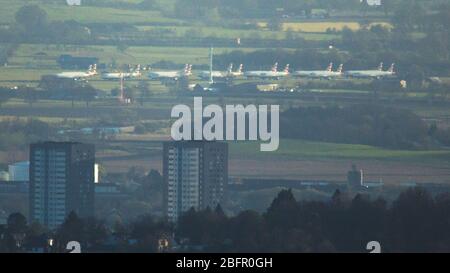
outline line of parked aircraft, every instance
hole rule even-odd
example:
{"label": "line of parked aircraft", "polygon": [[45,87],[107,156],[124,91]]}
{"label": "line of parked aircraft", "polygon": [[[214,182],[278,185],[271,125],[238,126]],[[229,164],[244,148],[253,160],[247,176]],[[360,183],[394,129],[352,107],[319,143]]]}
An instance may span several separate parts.
{"label": "line of parked aircraft", "polygon": [[[278,67],[278,63],[274,63],[271,70],[257,70],[243,71],[243,64],[240,65],[237,70],[233,70],[233,64],[231,64],[226,71],[199,71],[198,76],[202,79],[226,79],[242,77],[249,79],[269,79],[276,80],[290,76],[295,77],[322,79],[330,79],[342,77],[363,78],[374,78],[378,79],[391,77],[395,77],[394,64],[392,64],[388,70],[383,70],[383,63],[380,63],[377,69],[371,70],[352,70],[344,72],[342,63],[334,72],[333,67],[333,63],[330,63],[325,70],[303,70],[291,72],[288,63],[283,70],[279,72]],[[150,80],[155,80],[164,81],[171,80],[175,81],[181,78],[192,76],[192,64],[186,64],[183,70],[165,71],[150,70],[147,75]],[[136,67],[128,72],[106,72],[101,75],[102,79],[109,80],[131,79],[142,77],[141,66],[137,65]],[[96,64],[89,66],[88,71],[84,71],[62,72],[55,75],[60,78],[68,78],[76,80],[89,78],[98,74]]]}

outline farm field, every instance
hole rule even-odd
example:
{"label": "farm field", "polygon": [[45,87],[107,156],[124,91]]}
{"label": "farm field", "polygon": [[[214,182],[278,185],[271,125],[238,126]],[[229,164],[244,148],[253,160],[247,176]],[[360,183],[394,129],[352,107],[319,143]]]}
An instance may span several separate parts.
{"label": "farm field", "polygon": [[131,24],[138,23],[179,23],[179,20],[168,18],[162,15],[157,11],[134,9],[121,9],[105,7],[89,6],[71,7],[66,5],[64,1],[60,1],[60,5],[53,2],[42,0],[0,0],[0,5],[3,7],[0,10],[0,23],[4,24],[13,22],[15,12],[21,7],[26,4],[36,4],[46,11],[50,20],[62,21],[63,20],[74,20],[89,24],[90,23],[127,23]]}
{"label": "farm field", "polygon": [[[352,30],[357,30],[361,29],[361,24],[355,21],[351,22],[337,22],[330,21],[326,22],[289,22],[283,23],[282,28],[285,31],[308,32],[312,32],[316,33],[327,32],[327,30],[333,30],[340,31],[344,29],[344,28],[348,28]],[[374,22],[369,24],[369,26],[380,25],[386,27],[392,27],[392,25],[386,22]]]}
{"label": "farm field", "polygon": [[[160,61],[169,61],[181,64],[186,63],[191,63],[199,65],[208,63],[209,47],[155,47],[151,46],[129,47],[124,51],[119,50],[113,46],[67,46],[53,45],[31,44],[21,44],[18,48],[14,55],[10,58],[9,62],[11,66],[27,66],[29,67],[46,65],[57,68],[56,58],[63,54],[70,54],[76,56],[94,56],[99,58],[100,62],[105,62],[110,63],[113,59],[117,65],[126,64],[149,64]],[[220,54],[236,50],[237,48],[221,48],[219,47],[214,49],[215,54]],[[257,50],[250,48],[240,48],[238,49],[248,53]]]}
{"label": "farm field", "polygon": [[[298,140],[281,140],[279,152],[265,153],[259,152],[259,145],[255,143],[230,143],[230,157],[229,166],[230,176],[241,177],[256,177],[313,180],[335,180],[346,181],[346,170],[349,170],[352,164],[364,170],[365,178],[369,181],[382,181],[388,184],[397,184],[401,182],[441,182],[450,183],[450,169],[448,162],[450,158],[450,151],[391,151],[363,145],[356,145],[310,142]],[[124,148],[119,156],[105,152],[99,151],[99,161],[109,169],[115,172],[126,172],[129,166],[138,166],[147,170],[152,169],[161,170],[161,141],[168,139],[161,136],[159,140],[131,142],[120,141],[120,147]]]}
{"label": "farm field", "polygon": [[342,144],[319,142],[314,142],[299,140],[282,139],[278,150],[274,152],[263,153],[259,151],[259,143],[237,143],[231,146],[231,154],[242,155],[251,155],[264,157],[269,156],[290,157],[294,157],[298,159],[310,158],[325,159],[325,158],[332,159],[342,158],[343,159],[369,159],[384,160],[415,161],[424,162],[427,160],[437,160],[450,162],[450,150],[431,150],[421,151],[399,150],[390,150],[366,145],[348,144]]}
{"label": "farm field", "polygon": [[[168,31],[178,37],[186,36],[193,32],[196,36],[206,37],[217,37],[234,39],[239,38],[243,39],[248,38],[281,39],[285,39],[287,34],[286,32],[293,29],[288,28],[284,28],[280,31],[272,31],[265,29],[264,24],[263,24],[261,29],[254,29],[246,30],[226,28],[216,27],[212,27],[182,26],[173,27],[141,26],[137,26],[138,29],[142,31]],[[295,32],[295,37],[313,41],[317,41],[338,39],[338,35],[323,33],[313,33],[314,31],[303,31],[299,29]],[[326,32],[325,31],[316,31],[319,32]]]}

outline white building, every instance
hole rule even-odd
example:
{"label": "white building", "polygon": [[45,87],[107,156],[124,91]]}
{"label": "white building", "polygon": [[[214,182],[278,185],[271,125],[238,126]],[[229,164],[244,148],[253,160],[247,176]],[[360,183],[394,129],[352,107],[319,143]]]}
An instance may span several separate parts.
{"label": "white building", "polygon": [[99,164],[95,164],[94,167],[94,183],[99,183]]}
{"label": "white building", "polygon": [[30,165],[29,161],[22,161],[24,162],[19,162],[12,164],[8,166],[9,177],[9,181],[29,181],[29,169]]}

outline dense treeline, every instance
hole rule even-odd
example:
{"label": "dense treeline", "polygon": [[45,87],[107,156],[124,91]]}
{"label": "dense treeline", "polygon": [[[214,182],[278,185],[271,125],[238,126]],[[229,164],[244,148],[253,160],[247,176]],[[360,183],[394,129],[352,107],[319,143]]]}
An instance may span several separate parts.
{"label": "dense treeline", "polygon": [[337,41],[334,49],[323,50],[319,48],[313,49],[299,49],[294,52],[280,49],[274,50],[264,50],[252,52],[234,51],[217,56],[216,63],[221,66],[225,66],[229,63],[244,63],[247,69],[257,69],[270,67],[276,60],[281,64],[290,63],[292,70],[313,69],[323,70],[330,61],[336,64],[344,63],[344,70],[375,69],[381,61],[387,64],[396,63],[398,68],[396,70],[399,77],[418,87],[427,76],[447,76],[450,72],[450,34],[445,32],[430,32],[424,39],[417,39],[396,30],[389,30],[380,26],[355,31],[345,28],[342,32],[342,40]]}
{"label": "dense treeline", "polygon": [[227,216],[219,206],[214,210],[196,211],[192,209],[183,216],[176,227],[166,222],[150,216],[142,216],[128,224],[119,222],[109,226],[103,221],[92,219],[81,219],[71,212],[63,225],[53,233],[35,223],[27,224],[26,218],[19,214],[13,214],[9,217],[7,226],[0,227],[0,252],[21,252],[40,239],[45,245],[48,241],[41,238],[54,238],[53,249],[48,251],[63,252],[68,241],[76,240],[81,242],[83,252],[157,252],[158,240],[175,236],[171,244],[178,242],[178,250],[185,251],[218,252],[367,252],[366,244],[371,241],[379,241],[383,252],[450,252],[450,194],[442,194],[434,197],[422,188],[411,188],[402,193],[390,206],[381,198],[372,200],[367,196],[358,194],[352,200],[347,194],[336,191],[330,200],[325,202],[311,201],[297,201],[290,190],[281,191],[266,212],[261,214],[254,211],[243,211],[235,216]]}
{"label": "dense treeline", "polygon": [[36,5],[25,5],[15,13],[15,23],[10,25],[10,27],[0,29],[0,38],[2,42],[21,42],[25,41],[32,42],[40,42],[57,41],[65,43],[79,43],[88,40],[91,35],[90,30],[80,23],[74,20],[58,21],[53,21],[49,20],[46,11]]}
{"label": "dense treeline", "polygon": [[[204,17],[209,18],[211,13],[216,13],[224,17],[260,18],[270,16],[278,16],[282,14],[297,15],[309,16],[313,9],[336,10],[344,10],[348,11],[357,10],[364,10],[367,6],[366,1],[362,2],[358,0],[269,0],[181,0],[176,1],[175,14],[182,18],[191,18],[196,19]],[[396,0],[384,0],[384,6],[387,11],[391,10],[399,6],[402,1]]]}
{"label": "dense treeline", "polygon": [[214,251],[247,252],[366,252],[366,244],[370,241],[380,241],[383,252],[449,252],[450,237],[448,220],[450,216],[449,212],[450,200],[448,195],[444,195],[433,198],[424,190],[420,188],[413,188],[403,193],[389,207],[383,199],[370,200],[367,196],[359,195],[350,200],[337,191],[329,202],[297,202],[290,191],[282,191],[263,215],[250,211],[245,211],[234,217],[227,217],[220,212],[208,210],[199,212],[189,211],[180,222],[178,232],[179,236],[188,238],[192,244],[205,246],[205,250]]}
{"label": "dense treeline", "polygon": [[[125,23],[95,23],[85,24],[74,20],[56,21],[49,20],[46,11],[36,5],[26,5],[19,9],[15,15],[15,22],[8,27],[0,29],[0,42],[7,43],[45,43],[68,44],[113,45],[124,48],[131,45],[140,46],[147,45],[158,46],[198,46],[205,47],[213,44],[217,46],[231,47],[236,45],[235,39],[213,36],[215,37],[205,37],[200,30],[194,29],[187,31],[184,36],[174,36],[174,32],[169,29],[154,29],[146,31],[139,31],[133,24]],[[259,37],[246,39],[246,46],[258,48],[273,47],[285,47],[292,48],[298,46],[301,41],[302,45],[307,43],[298,39],[296,41],[272,39],[263,39]],[[183,23],[163,23],[159,22],[152,25],[170,25],[172,26],[183,25]],[[246,24],[238,24],[228,23],[229,25],[242,27]],[[308,43],[312,46],[320,42],[312,41]]]}
{"label": "dense treeline", "polygon": [[[280,133],[282,137],[289,138],[341,143],[364,144],[396,149],[403,149],[426,148],[435,145],[441,144],[448,145],[448,140],[450,135],[448,131],[438,129],[435,125],[429,126],[417,116],[413,113],[407,110],[390,108],[377,105],[354,105],[345,107],[322,107],[292,108],[282,113],[280,119]],[[289,130],[282,129],[289,128]]]}
{"label": "dense treeline", "polygon": [[421,88],[423,80],[428,76],[447,76],[450,72],[450,33],[447,26],[450,25],[450,5],[441,5],[438,12],[430,13],[415,1],[405,3],[402,9],[397,10],[392,16],[393,29],[377,25],[372,26],[368,25],[357,31],[353,31],[347,28],[340,32],[341,39],[333,41],[334,47],[326,50],[322,48],[310,49],[301,48],[293,52],[282,50],[271,50],[246,53],[241,51],[235,51],[221,55],[216,58],[218,64],[224,66],[231,62],[236,63],[245,63],[247,69],[255,69],[263,67],[270,67],[275,61],[291,64],[293,70],[298,69],[324,69],[329,62],[339,63],[344,63],[344,70],[355,69],[375,69],[379,62],[396,63],[398,68],[397,73],[400,78],[408,81],[411,86],[417,89]]}
{"label": "dense treeline", "polygon": [[17,47],[18,46],[11,44],[7,44],[9,45],[4,45],[0,46],[0,65],[7,64],[8,60],[8,58],[12,56]]}
{"label": "dense treeline", "polygon": [[56,130],[46,123],[35,119],[30,118],[25,121],[17,119],[5,120],[0,122],[0,150],[13,150],[18,148],[21,149],[25,148],[27,144],[40,140],[45,139],[49,139],[56,134]]}
{"label": "dense treeline", "polygon": [[[225,18],[256,18],[279,17],[280,15],[301,16],[307,18],[311,16],[314,10],[324,10],[328,16],[331,11],[337,11],[350,13],[353,11],[358,11],[365,14],[370,8],[366,1],[356,0],[259,0],[177,0],[175,7],[175,13],[179,18],[202,19],[211,19],[211,14]],[[447,4],[446,0],[423,1],[397,0],[382,0],[381,5],[378,9],[383,11],[386,16],[398,12],[409,13],[410,18],[417,18],[417,11],[432,10],[438,10],[443,5]]]}

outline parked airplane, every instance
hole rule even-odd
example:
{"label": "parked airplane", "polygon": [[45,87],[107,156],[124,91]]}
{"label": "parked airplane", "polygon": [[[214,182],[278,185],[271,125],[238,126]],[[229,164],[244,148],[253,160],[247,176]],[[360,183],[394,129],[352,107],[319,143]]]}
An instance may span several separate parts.
{"label": "parked airplane", "polygon": [[301,71],[297,71],[292,74],[297,77],[320,78],[330,78],[339,77],[343,75],[343,64],[341,64],[337,70],[333,72],[333,63],[330,63],[327,68],[326,70],[321,70]]}
{"label": "parked airplane", "polygon": [[192,65],[188,64],[186,64],[184,69],[181,71],[157,71],[149,72],[148,77],[152,80],[178,80],[179,78],[186,77],[192,75]]}
{"label": "parked airplane", "polygon": [[59,78],[74,79],[74,80],[87,78],[92,76],[97,75],[97,67],[95,63],[94,65],[90,65],[88,71],[82,72],[84,71],[76,71],[62,72],[55,75]]}
{"label": "parked airplane", "polygon": [[241,64],[239,68],[235,71],[233,71],[233,64],[230,64],[227,70],[228,71],[202,71],[199,73],[199,77],[204,80],[210,79],[210,78],[212,74],[212,78],[217,79],[224,79],[229,78],[238,77],[243,75],[242,68],[243,70],[243,65]]}
{"label": "parked airplane", "polygon": [[207,70],[199,72],[199,77],[202,79],[207,80],[205,79],[210,79],[211,77],[216,79],[217,78],[227,78],[232,69],[232,64],[230,64],[229,69],[228,67],[227,71],[207,71]]}
{"label": "parked airplane", "polygon": [[244,73],[244,76],[248,78],[252,78],[269,79],[278,79],[289,75],[289,65],[288,63],[283,71],[278,71],[278,63],[275,63],[271,70],[269,71],[248,71]]}
{"label": "parked airplane", "polygon": [[229,77],[238,77],[243,76],[244,72],[243,74],[243,64],[240,64],[239,68],[235,71],[232,70],[233,66],[233,64],[230,65]]}
{"label": "parked airplane", "polygon": [[346,74],[348,76],[358,78],[382,78],[386,77],[395,76],[395,73],[394,68],[395,64],[392,64],[390,68],[386,71],[383,71],[383,63],[380,63],[379,69],[375,70],[361,70],[347,71]]}
{"label": "parked airplane", "polygon": [[137,65],[136,69],[132,70],[129,71],[131,72],[114,72],[104,73],[102,74],[102,78],[106,80],[118,80],[122,78],[124,79],[137,78],[141,76],[141,66],[139,65]]}

